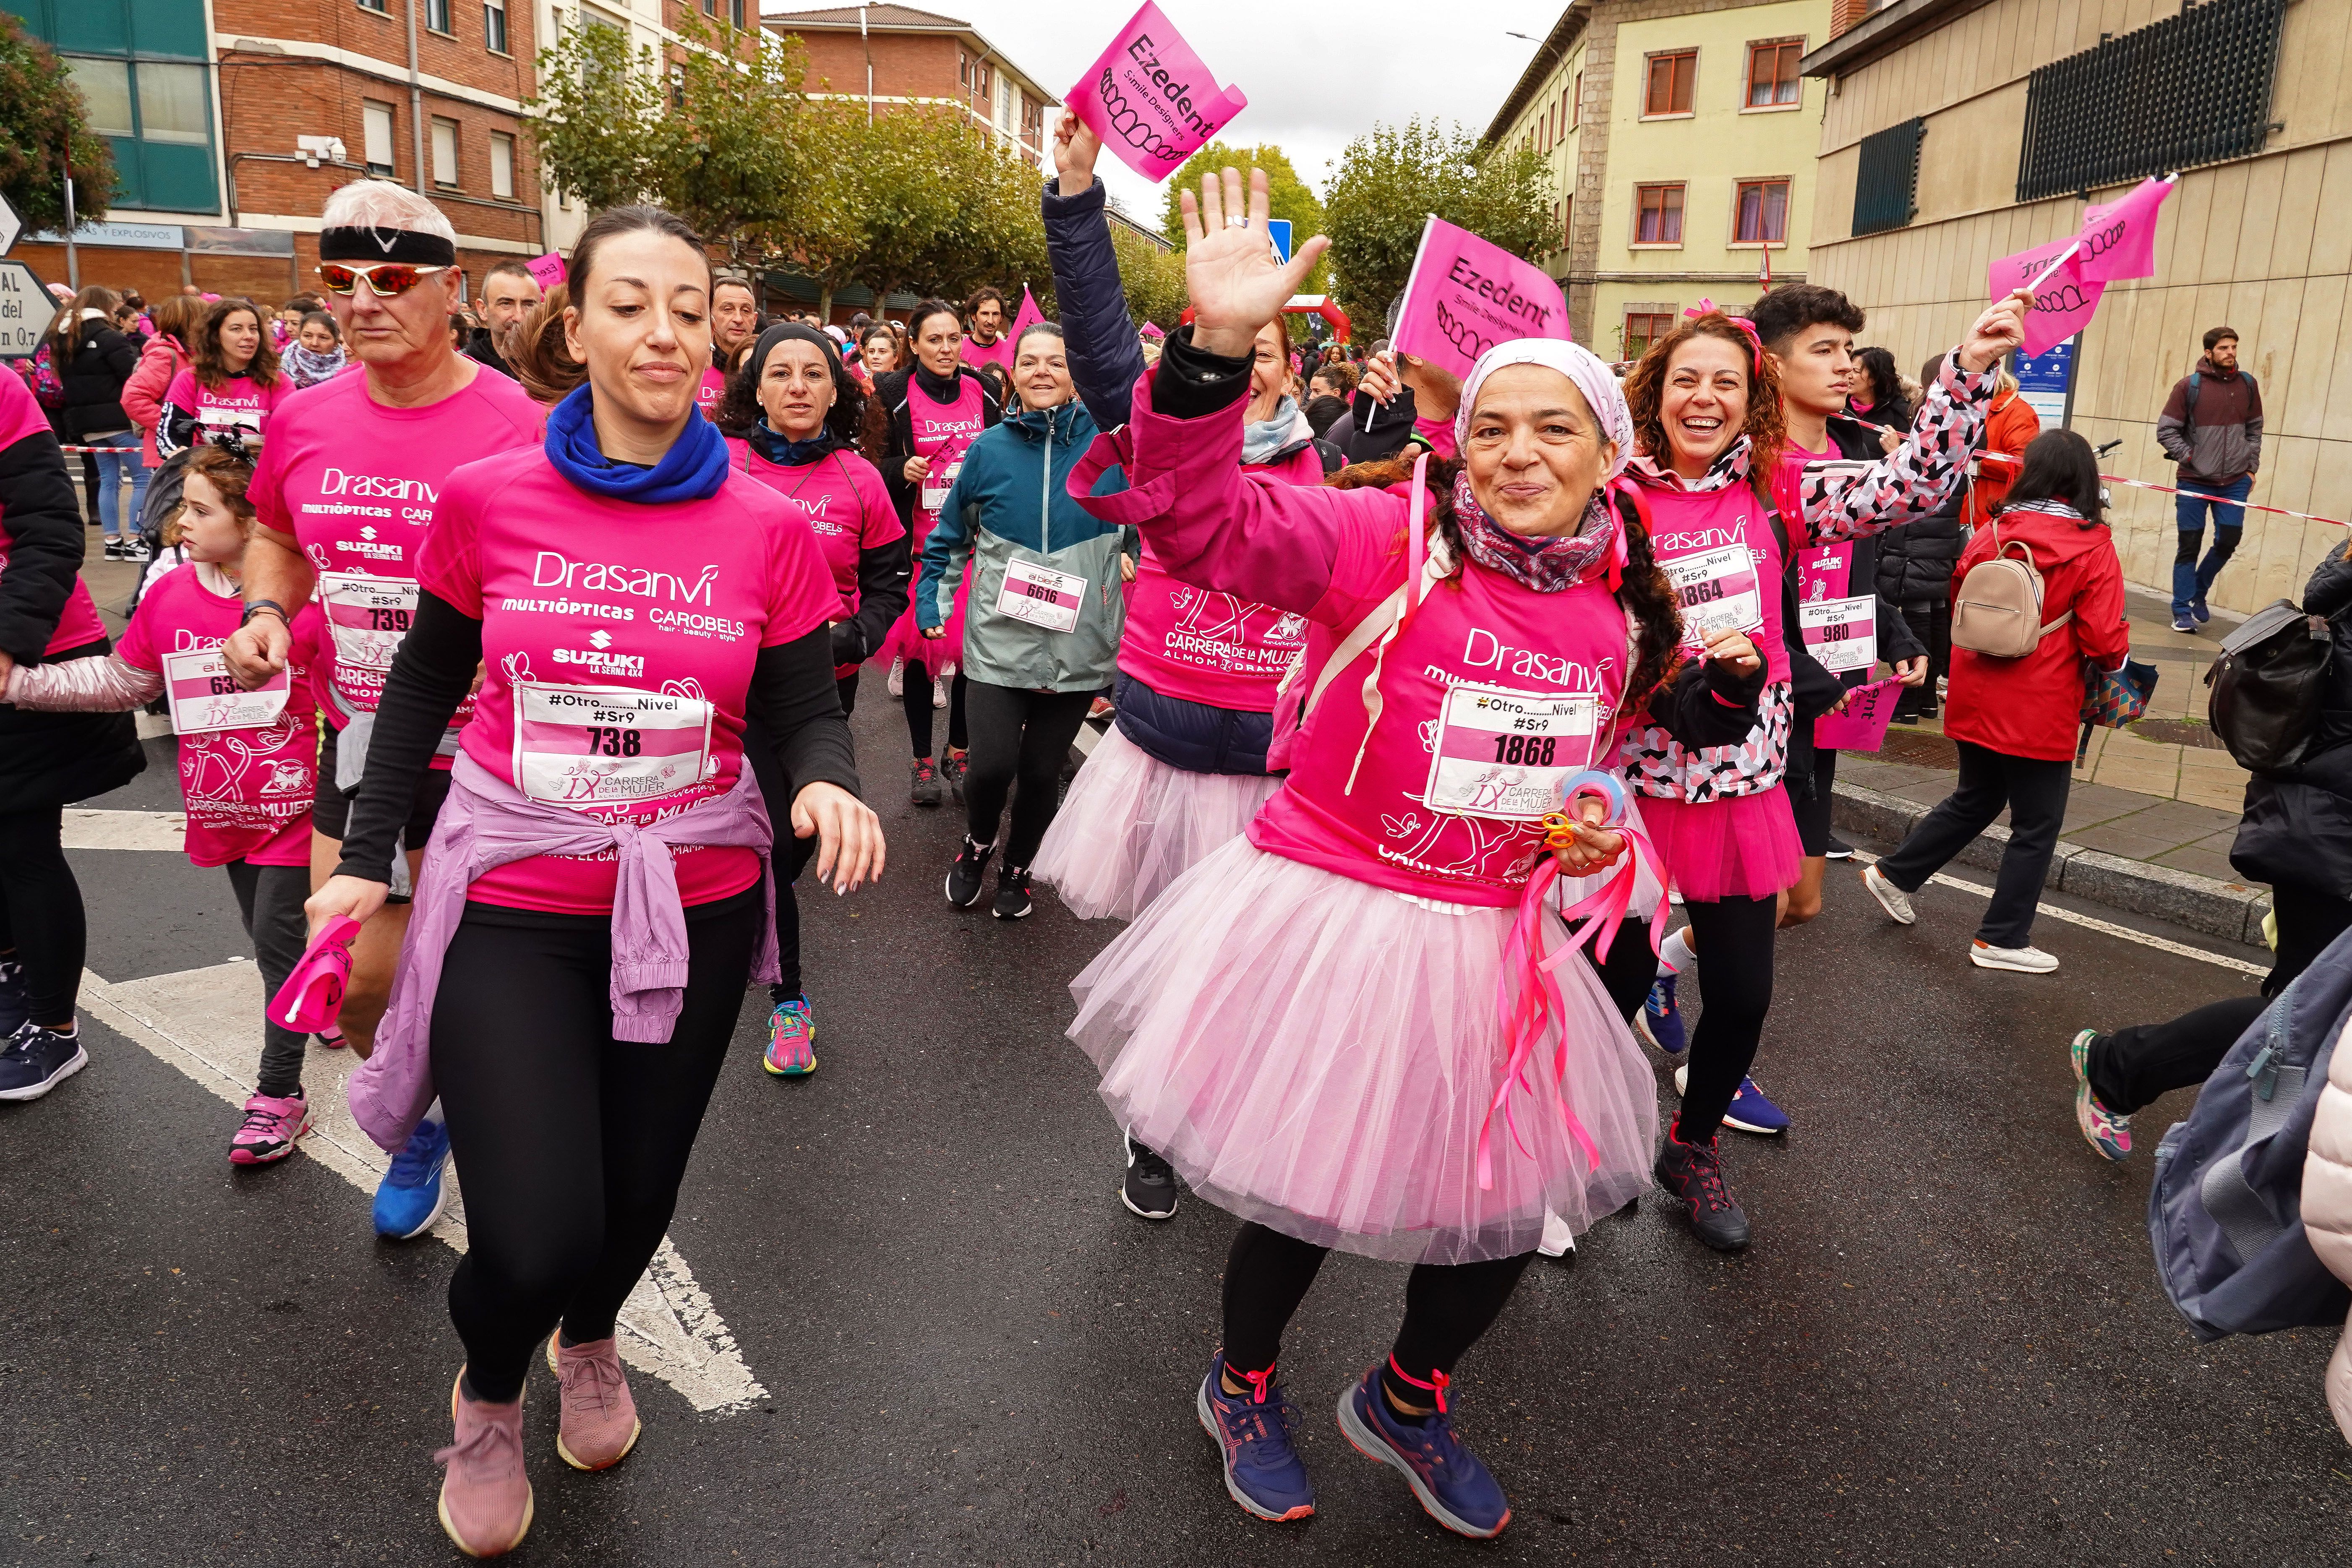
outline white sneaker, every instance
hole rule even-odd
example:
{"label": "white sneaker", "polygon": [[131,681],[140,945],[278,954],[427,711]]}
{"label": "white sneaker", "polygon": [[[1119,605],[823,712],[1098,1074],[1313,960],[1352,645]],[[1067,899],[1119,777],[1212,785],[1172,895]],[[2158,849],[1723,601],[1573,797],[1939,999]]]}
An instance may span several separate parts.
{"label": "white sneaker", "polygon": [[887,672],[886,686],[888,693],[893,699],[903,698],[904,658],[894,658]]}
{"label": "white sneaker", "polygon": [[1916,915],[1910,897],[1882,873],[1875,863],[1863,868],[1862,878],[1864,886],[1891,918],[1900,923],[1909,925],[1916,922]]}
{"label": "white sneaker", "polygon": [[1994,947],[1980,940],[1974,940],[1970,951],[1970,961],[1979,967],[2031,973],[2048,973],[2059,968],[2059,960],[2035,947],[2005,948]]}
{"label": "white sneaker", "polygon": [[1548,1211],[1538,1250],[1548,1258],[1571,1258],[1577,1248],[1572,1230],[1565,1219]]}

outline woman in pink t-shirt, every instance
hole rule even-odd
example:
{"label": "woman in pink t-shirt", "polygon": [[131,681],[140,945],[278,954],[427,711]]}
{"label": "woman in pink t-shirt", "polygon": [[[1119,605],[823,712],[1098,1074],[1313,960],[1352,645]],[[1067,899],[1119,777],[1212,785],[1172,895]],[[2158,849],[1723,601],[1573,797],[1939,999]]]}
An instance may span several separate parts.
{"label": "woman in pink t-shirt", "polygon": [[770,822],[745,769],[746,720],[756,714],[772,741],[795,835],[819,838],[815,874],[845,893],[882,869],[879,824],[862,804],[831,668],[838,591],[813,538],[777,493],[730,466],[723,437],[694,409],[695,384],[710,353],[709,265],[702,239],[659,208],[625,206],[593,218],[572,254],[565,337],[584,378],[548,416],[545,442],[467,464],[448,477],[416,565],[417,609],[385,682],[341,867],[309,903],[312,920],[368,916],[384,901],[397,833],[441,735],[479,674],[479,695],[423,862],[399,974],[372,1055],[350,1080],[353,1116],[383,1148],[399,1148],[437,1089],[465,1185],[470,1247],[450,1286],[451,1316],[466,1348],[439,1512],[446,1530],[471,1555],[492,1555],[518,1544],[531,1517],[520,1405],[529,1364],[542,1340],[563,1386],[558,1453],[581,1470],[618,1463],[639,1432],[614,1338],[616,1314],[660,1242],[750,978],[773,976],[766,875]]}
{"label": "woman in pink t-shirt", "polygon": [[[810,530],[830,573],[839,600],[830,621],[836,686],[845,715],[854,710],[861,662],[877,647],[908,603],[909,564],[905,534],[878,472],[850,446],[864,416],[864,392],[823,333],[803,323],[771,325],[747,350],[717,413],[735,468],[782,496],[791,508],[792,524]],[[792,884],[803,868],[814,842],[792,837],[777,809],[786,804],[781,779],[763,770],[761,747],[750,753],[782,843],[777,902],[780,974],[771,990],[772,1012],[763,1064],[773,1075],[797,1077],[814,1071],[813,1011],[803,984],[798,910]]]}
{"label": "woman in pink t-shirt", "polygon": [[[1456,429],[1465,461],[1433,466],[1428,489],[1299,487],[1243,473],[1238,461],[1251,345],[1326,247],[1318,236],[1279,267],[1269,249],[1265,175],[1254,173],[1245,226],[1224,222],[1242,204],[1237,173],[1185,205],[1188,287],[1198,314],[1139,391],[1122,451],[1147,547],[1181,581],[1298,612],[1312,623],[1305,668],[1331,679],[1294,738],[1289,778],[1247,829],[1179,879],[1072,984],[1080,1009],[1069,1031],[1102,1069],[1102,1097],[1135,1138],[1165,1153],[1196,1193],[1244,1220],[1224,1269],[1223,1342],[1193,1400],[1223,1459],[1229,1493],[1256,1518],[1297,1520],[1316,1506],[1274,1372],[1282,1330],[1331,1247],[1414,1264],[1402,1328],[1387,1357],[1342,1394],[1338,1419],[1355,1447],[1402,1470],[1431,1515],[1459,1534],[1496,1535],[1510,1518],[1503,1490],[1453,1429],[1447,1393],[1454,1366],[1499,1313],[1553,1215],[1580,1230],[1646,1189],[1655,1130],[1654,1088],[1640,1052],[1587,965],[1559,964],[1552,1009],[1525,1033],[1506,1027],[1527,982],[1505,962],[1515,923],[1566,937],[1549,907],[1518,910],[1567,781],[1607,754],[1621,717],[1658,699],[1693,740],[1745,731],[1761,681],[1753,647],[1729,633],[1662,690],[1681,637],[1670,589],[1600,489],[1630,453],[1633,428],[1608,368],[1574,344],[1522,340],[1487,352],[1467,380]],[[1570,875],[1606,868],[1625,847],[1621,836],[1579,824],[1559,859]]]}
{"label": "woman in pink t-shirt", "polygon": [[[186,810],[184,848],[194,866],[226,868],[268,997],[282,985],[305,948],[315,718],[309,667],[316,660],[321,620],[314,605],[296,616],[290,664],[260,690],[247,691],[230,676],[219,652],[241,615],[241,562],[256,513],[246,493],[251,467],[224,449],[205,447],[190,459],[180,509],[165,537],[185,552],[185,563],[160,578],[142,599],[111,657],[16,668],[5,685],[5,700],[29,710],[123,713],[163,696],[178,742],[180,781]],[[267,1163],[287,1156],[310,1124],[301,1080],[305,1037],[265,1016],[257,1080],[227,1152],[233,1164]]]}
{"label": "woman in pink t-shirt", "polygon": [[166,458],[189,446],[230,439],[257,450],[272,408],[292,387],[282,373],[277,350],[268,342],[257,306],[243,299],[224,299],[212,306],[196,330],[190,365],[175,375],[165,396],[163,418],[156,430],[157,448]]}

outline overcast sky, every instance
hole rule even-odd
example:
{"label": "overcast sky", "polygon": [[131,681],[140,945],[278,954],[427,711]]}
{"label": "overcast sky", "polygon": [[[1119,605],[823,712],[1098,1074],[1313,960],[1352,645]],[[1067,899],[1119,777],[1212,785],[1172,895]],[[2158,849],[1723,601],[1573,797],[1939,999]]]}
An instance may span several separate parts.
{"label": "overcast sky", "polygon": [[[1508,34],[1545,37],[1565,7],[1556,0],[1493,0],[1448,7],[1387,0],[1308,5],[1291,0],[1160,0],[1162,8],[1223,82],[1238,86],[1251,101],[1223,137],[1239,144],[1279,143],[1308,183],[1321,191],[1328,170],[1349,142],[1378,121],[1400,122],[1416,114],[1461,121],[1475,134],[1483,131],[1538,46]],[[1057,97],[1073,86],[1130,13],[1131,0],[910,0],[921,8],[962,19]],[[1157,222],[1164,193],[1106,156],[1106,179],[1113,194],[1139,216]],[[768,0],[767,11],[811,9],[823,0]]]}

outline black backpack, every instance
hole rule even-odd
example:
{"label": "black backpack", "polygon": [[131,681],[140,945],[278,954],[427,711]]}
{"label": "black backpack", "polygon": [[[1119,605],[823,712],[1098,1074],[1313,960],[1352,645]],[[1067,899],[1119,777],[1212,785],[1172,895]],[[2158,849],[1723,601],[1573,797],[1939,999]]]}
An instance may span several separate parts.
{"label": "black backpack", "polygon": [[2328,618],[2306,614],[2293,603],[2283,599],[2254,615],[2226,637],[2204,680],[2210,690],[2208,715],[2211,727],[2238,764],[2257,774],[2294,767],[2304,759],[2316,724],[2332,663],[2333,626]]}

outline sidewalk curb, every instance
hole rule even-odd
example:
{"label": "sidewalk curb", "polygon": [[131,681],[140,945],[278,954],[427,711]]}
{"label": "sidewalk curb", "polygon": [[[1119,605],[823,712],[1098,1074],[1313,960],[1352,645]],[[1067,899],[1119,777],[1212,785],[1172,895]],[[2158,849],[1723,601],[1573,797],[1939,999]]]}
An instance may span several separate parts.
{"label": "sidewalk curb", "polygon": [[[2161,919],[2209,935],[2260,945],[2271,899],[2263,889],[2110,855],[2061,838],[2045,885],[2119,910]],[[1841,782],[1834,786],[1833,824],[1888,843],[1899,843],[1932,808],[1909,799]],[[2009,838],[2009,830],[1997,823],[1959,853],[1958,862],[1988,869],[1998,867]]]}

